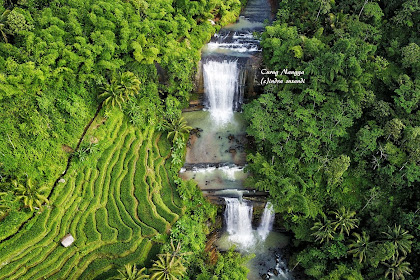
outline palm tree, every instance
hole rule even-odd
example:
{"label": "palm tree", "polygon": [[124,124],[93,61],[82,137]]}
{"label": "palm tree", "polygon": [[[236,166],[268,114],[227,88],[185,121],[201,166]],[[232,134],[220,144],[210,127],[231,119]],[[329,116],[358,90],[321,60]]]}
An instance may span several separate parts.
{"label": "palm tree", "polygon": [[103,87],[103,93],[98,96],[103,105],[108,106],[115,107],[113,106],[118,105],[121,109],[121,103],[125,101],[124,97],[122,94],[121,86],[116,82],[115,81],[111,81],[111,83],[107,84]]}
{"label": "palm tree", "polygon": [[131,72],[126,72],[122,74],[121,73],[119,81],[114,79],[103,87],[103,92],[98,96],[103,105],[108,106],[115,107],[113,106],[118,105],[121,110],[122,104],[128,100],[132,96],[138,93],[140,86],[140,82],[136,76]]}
{"label": "palm tree", "polygon": [[168,122],[167,121],[164,125],[165,128],[168,132],[167,138],[172,140],[173,143],[175,143],[179,137],[180,138],[184,141],[185,141],[185,134],[190,133],[188,132],[192,129],[189,125],[188,127],[187,123],[182,116],[181,118]]}
{"label": "palm tree", "polygon": [[38,187],[32,184],[31,178],[27,178],[26,183],[27,184],[22,184],[16,180],[13,180],[12,183],[17,195],[18,200],[23,200],[25,207],[29,207],[32,212],[34,209],[33,207],[35,203],[41,210],[42,208],[42,203],[44,203],[48,204],[49,202],[47,198],[43,193],[49,189],[46,186]]}
{"label": "palm tree", "polygon": [[318,242],[322,243],[325,241],[329,242],[329,241],[334,239],[333,233],[334,233],[333,225],[331,221],[329,220],[324,216],[323,221],[319,221],[315,223],[313,227],[310,229],[315,231],[312,235],[316,236],[316,241],[320,241]]}
{"label": "palm tree", "polygon": [[182,249],[181,242],[178,242],[176,246],[174,245],[173,240],[172,238],[171,240],[171,251],[172,251],[171,255],[175,257],[182,257],[187,256],[193,254],[192,252],[185,252],[181,253],[181,247]]}
{"label": "palm tree", "polygon": [[357,228],[359,220],[356,218],[352,218],[356,215],[355,211],[346,210],[344,206],[339,209],[339,210],[332,212],[335,216],[336,217],[336,221],[332,223],[334,227],[334,231],[335,231],[340,228],[340,233],[343,233],[344,230],[348,236],[349,234],[351,229]]}
{"label": "palm tree", "polygon": [[120,86],[125,95],[130,96],[137,94],[140,89],[141,82],[140,81],[135,75],[134,73],[128,71],[121,74],[120,75]]}
{"label": "palm tree", "polygon": [[153,272],[150,278],[152,280],[176,280],[180,279],[185,275],[186,269],[182,262],[182,258],[169,253],[158,256],[158,260],[154,262],[150,271]]}
{"label": "palm tree", "polygon": [[410,264],[409,262],[404,262],[405,258],[405,257],[400,258],[398,259],[394,256],[390,262],[383,262],[384,265],[388,267],[385,273],[385,277],[387,278],[388,276],[393,280],[404,280],[405,278],[405,274],[411,275],[412,270],[409,268]]}
{"label": "palm tree", "polygon": [[363,230],[362,235],[361,235],[357,233],[353,233],[353,234],[356,238],[357,239],[353,240],[349,247],[351,250],[348,251],[349,254],[353,254],[353,257],[357,257],[359,258],[359,262],[361,263],[367,259],[367,255],[369,255],[372,249],[371,247],[373,243],[369,241],[370,237]]}
{"label": "palm tree", "polygon": [[410,232],[403,230],[400,225],[394,225],[394,227],[392,228],[388,226],[388,232],[383,232],[388,240],[392,242],[395,246],[397,258],[399,254],[400,251],[405,257],[410,251],[411,253],[411,247],[412,241],[410,240],[414,237],[408,233]]}
{"label": "palm tree", "polygon": [[5,10],[0,16],[0,32],[2,36],[5,43],[8,43],[8,41],[6,33],[6,24],[7,18],[11,11],[9,10]]}
{"label": "palm tree", "polygon": [[118,270],[119,275],[118,275],[112,278],[118,280],[136,280],[149,279],[149,276],[145,274],[145,268],[138,270],[136,266],[132,264],[126,264],[123,269]]}

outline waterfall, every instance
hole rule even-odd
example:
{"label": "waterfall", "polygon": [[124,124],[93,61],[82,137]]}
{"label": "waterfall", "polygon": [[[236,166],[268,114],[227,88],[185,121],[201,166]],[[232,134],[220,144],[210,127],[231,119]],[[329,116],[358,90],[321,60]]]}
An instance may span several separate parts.
{"label": "waterfall", "polygon": [[270,202],[267,202],[262,215],[261,222],[257,230],[259,235],[263,241],[267,238],[267,237],[272,228],[274,220],[275,215],[274,211],[273,206]]}
{"label": "waterfall", "polygon": [[252,225],[253,207],[251,202],[238,198],[231,198],[225,197],[226,208],[224,213],[228,234],[229,232],[229,239],[233,242],[238,244],[243,248],[248,248],[249,246],[254,244],[258,241],[264,241],[267,237],[271,230],[273,225],[275,215],[272,204],[268,201],[264,209],[260,225],[256,231],[253,230]]}
{"label": "waterfall", "polygon": [[252,215],[253,209],[252,204],[245,200],[240,200],[237,198],[225,198],[226,206],[225,215],[225,219],[227,227],[227,231],[229,234],[229,239],[233,242],[239,244],[242,248],[246,248],[253,244],[254,238],[252,227]]}
{"label": "waterfall", "polygon": [[205,93],[209,103],[209,110],[214,120],[218,123],[227,123],[232,119],[233,115],[234,101],[237,90],[238,72],[237,61],[227,61],[219,62],[210,60],[203,64],[203,69]]}

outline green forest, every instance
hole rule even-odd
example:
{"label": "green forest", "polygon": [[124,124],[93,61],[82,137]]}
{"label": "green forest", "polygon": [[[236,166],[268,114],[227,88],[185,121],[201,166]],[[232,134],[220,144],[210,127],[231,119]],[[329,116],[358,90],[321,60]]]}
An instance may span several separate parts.
{"label": "green forest", "polygon": [[[177,176],[184,162],[190,129],[180,114],[194,94],[194,83],[202,48],[219,29],[237,20],[246,0],[0,0],[0,279],[154,279],[245,280],[248,270],[244,264],[253,256],[241,255],[233,249],[223,253],[206,249],[207,236],[217,225],[218,208],[205,199],[194,181],[183,181]],[[253,34],[260,39],[264,68],[274,71],[304,71],[305,84],[269,84],[243,107],[249,142],[247,154],[247,186],[268,192],[279,221],[291,236],[288,264],[296,279],[351,280],[420,279],[420,8],[419,0],[278,0],[274,22],[267,22],[263,34]],[[60,241],[69,232],[76,240],[68,249],[61,246]]]}
{"label": "green forest", "polygon": [[302,269],[306,279],[419,279],[420,275],[420,165],[420,73],[420,40],[419,33],[420,7],[418,1],[324,1],[284,0],[279,3],[276,21],[264,31],[261,38],[266,69],[304,71],[305,84],[285,84],[267,85],[262,95],[246,105],[244,114],[249,122],[248,133],[254,138],[255,151],[248,153],[249,169],[253,176],[248,183],[269,192],[277,212],[281,214],[284,226],[293,233],[293,255],[289,266]]}
{"label": "green forest", "polygon": [[[193,182],[185,183],[177,177],[182,164],[189,127],[180,118],[181,110],[188,103],[201,48],[219,28],[237,19],[243,3],[238,0],[168,1],[30,1],[0,1],[0,136],[0,279],[135,279],[130,277],[160,279],[179,279],[193,275],[206,280],[208,275],[225,279],[238,279],[248,271],[242,266],[245,260],[233,251],[210,262],[210,256],[204,254],[206,236],[209,232],[206,222],[215,218],[216,208],[204,199]],[[66,250],[59,242],[68,232],[76,238],[74,245]]]}

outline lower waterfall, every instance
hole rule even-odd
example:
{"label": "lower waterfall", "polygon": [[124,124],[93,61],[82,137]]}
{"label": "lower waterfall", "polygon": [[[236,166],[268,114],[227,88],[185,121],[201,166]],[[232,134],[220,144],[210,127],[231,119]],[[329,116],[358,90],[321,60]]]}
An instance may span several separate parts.
{"label": "lower waterfall", "polygon": [[253,208],[252,203],[249,201],[236,198],[229,198],[225,197],[226,208],[224,213],[227,230],[229,234],[229,239],[240,246],[240,249],[245,249],[255,244],[259,241],[263,241],[266,239],[272,228],[275,216],[272,204],[268,201],[263,212],[260,224],[256,231],[252,229]]}
{"label": "lower waterfall", "polygon": [[247,264],[251,269],[248,279],[257,280],[255,279],[292,280],[293,278],[285,262],[282,258],[281,254],[277,251],[273,259],[273,251],[270,251],[270,245],[273,241],[278,242],[275,238],[276,233],[271,231],[274,222],[275,214],[273,206],[270,202],[266,203],[260,222],[256,230],[252,228],[253,208],[252,202],[241,198],[232,198],[224,197],[226,205],[224,214],[227,230],[227,239],[232,243],[236,245],[238,250],[256,254],[254,258]]}
{"label": "lower waterfall", "polygon": [[239,244],[241,247],[246,248],[253,244],[254,238],[252,227],[252,219],[253,209],[252,204],[245,200],[240,200],[237,198],[225,198],[226,206],[225,214],[225,218],[227,229],[228,234],[229,232],[229,239],[233,242]]}
{"label": "lower waterfall", "polygon": [[260,225],[257,230],[260,237],[264,240],[266,239],[268,235],[272,228],[275,216],[273,205],[269,202],[267,202],[262,216]]}

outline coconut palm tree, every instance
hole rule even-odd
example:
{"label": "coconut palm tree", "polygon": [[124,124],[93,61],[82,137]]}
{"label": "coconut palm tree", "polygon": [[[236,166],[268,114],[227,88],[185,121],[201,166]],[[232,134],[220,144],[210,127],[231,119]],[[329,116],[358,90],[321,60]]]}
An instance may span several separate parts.
{"label": "coconut palm tree", "polygon": [[325,242],[323,241],[329,242],[329,241],[334,239],[334,231],[332,222],[329,220],[324,216],[323,221],[319,221],[315,223],[313,227],[310,229],[315,231],[312,235],[316,237],[315,241],[319,241],[321,243]]}
{"label": "coconut palm tree", "polygon": [[5,43],[8,43],[8,41],[6,33],[6,26],[7,18],[11,11],[9,10],[5,10],[0,16],[0,32]]}
{"label": "coconut palm tree", "polygon": [[136,95],[140,88],[140,82],[136,76],[131,72],[126,72],[121,74],[118,80],[113,79],[111,82],[106,84],[103,88],[103,92],[98,96],[103,105],[108,106],[115,107],[113,106],[118,105],[121,110],[122,104],[128,100],[132,96]]}
{"label": "coconut palm tree", "polygon": [[45,186],[38,187],[33,184],[30,178],[27,178],[26,183],[22,184],[17,180],[12,180],[12,184],[19,200],[23,200],[24,206],[30,208],[32,212],[34,209],[34,205],[37,205],[42,210],[42,204],[44,203],[48,204],[49,202],[47,198],[43,193],[49,189]]}
{"label": "coconut palm tree", "polygon": [[121,109],[121,104],[125,101],[124,97],[122,93],[121,86],[114,80],[110,82],[112,83],[107,83],[103,88],[103,93],[98,96],[100,101],[101,101],[104,106],[109,106],[113,107],[117,104]]}
{"label": "coconut palm tree", "polygon": [[150,277],[151,280],[176,280],[180,279],[185,275],[186,269],[182,262],[182,258],[169,253],[158,256],[158,260],[154,262],[150,270],[152,273]]}
{"label": "coconut palm tree", "polygon": [[357,228],[359,220],[353,216],[357,215],[355,211],[346,210],[344,206],[339,209],[339,210],[332,212],[335,216],[337,220],[332,223],[335,232],[338,228],[342,234],[344,230],[348,236],[349,234],[351,229]]}
{"label": "coconut palm tree", "polygon": [[387,268],[387,269],[385,273],[385,277],[394,280],[403,280],[405,279],[405,275],[410,275],[412,271],[409,267],[410,263],[409,262],[405,262],[405,257],[399,258],[398,260],[398,258],[394,256],[391,261],[387,262],[383,262],[383,263]]}
{"label": "coconut palm tree", "polygon": [[410,240],[414,237],[408,233],[410,232],[403,230],[400,225],[394,225],[394,227],[392,228],[388,226],[388,230],[387,232],[383,232],[383,234],[385,234],[387,240],[391,241],[394,245],[396,250],[397,258],[398,256],[400,251],[405,257],[410,251],[411,253],[411,247],[412,241]]}
{"label": "coconut palm tree", "polygon": [[136,280],[149,279],[149,276],[145,274],[145,268],[138,270],[136,266],[132,264],[126,264],[123,269],[118,270],[119,275],[118,275],[112,278],[118,280]]}
{"label": "coconut palm tree", "polygon": [[129,96],[133,96],[139,92],[141,83],[140,80],[136,77],[134,73],[128,71],[121,74],[120,75],[120,86],[125,95]]}
{"label": "coconut palm tree", "polygon": [[168,132],[167,138],[172,140],[174,144],[177,140],[179,138],[185,141],[185,134],[190,133],[188,132],[192,129],[189,125],[188,127],[187,123],[182,116],[181,118],[168,122],[167,121],[164,125],[165,128]]}
{"label": "coconut palm tree", "polygon": [[359,258],[359,262],[361,263],[367,259],[367,255],[371,254],[372,246],[373,242],[369,241],[370,237],[363,230],[362,235],[361,235],[357,233],[353,233],[353,235],[356,239],[352,241],[352,242],[349,246],[350,250],[348,252],[349,254],[353,254],[353,257],[357,257]]}

